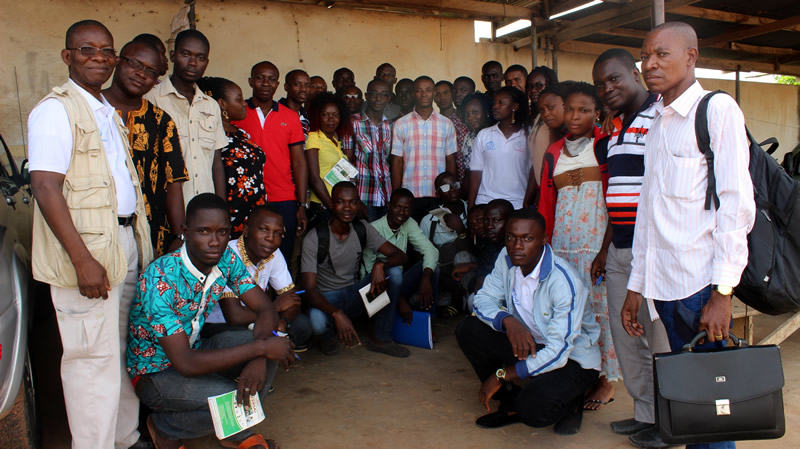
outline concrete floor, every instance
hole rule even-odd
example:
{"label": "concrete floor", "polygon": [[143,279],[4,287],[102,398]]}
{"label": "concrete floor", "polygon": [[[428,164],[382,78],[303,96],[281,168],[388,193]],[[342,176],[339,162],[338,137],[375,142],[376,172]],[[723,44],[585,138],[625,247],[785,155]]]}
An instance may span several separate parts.
{"label": "concrete floor", "polygon": [[[457,347],[453,333],[459,318],[452,318],[434,324],[440,340],[432,351],[412,347],[409,359],[397,359],[367,351],[362,347],[350,349],[340,348],[340,354],[332,357],[323,356],[316,348],[301,354],[302,360],[288,372],[279,372],[275,382],[277,390],[265,401],[267,420],[256,427],[265,437],[277,440],[283,449],[394,448],[552,448],[630,448],[627,438],[610,432],[608,422],[632,417],[632,403],[622,384],[617,384],[616,401],[599,411],[585,413],[581,432],[577,436],[563,437],[554,434],[551,428],[536,429],[518,424],[495,430],[478,429],[474,424],[475,418],[485,413],[478,401],[479,384],[471,368]],[[779,440],[740,442],[738,448],[800,448],[800,433],[793,431],[800,422],[800,408],[796,405],[800,390],[800,335],[794,335],[781,345],[786,382],[784,393],[787,435]],[[49,395],[45,409],[44,447],[48,449],[69,449],[69,435],[57,381],[48,388],[40,388],[41,392]],[[756,340],[777,327],[781,318],[771,317],[756,317]],[[221,448],[213,437],[185,442],[188,449]]]}

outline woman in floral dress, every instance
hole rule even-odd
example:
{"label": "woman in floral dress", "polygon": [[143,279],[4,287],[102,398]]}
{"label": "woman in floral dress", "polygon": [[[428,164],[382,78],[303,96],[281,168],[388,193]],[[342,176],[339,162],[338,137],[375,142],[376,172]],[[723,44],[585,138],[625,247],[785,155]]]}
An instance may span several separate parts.
{"label": "woman in floral dress", "polygon": [[583,275],[586,285],[590,287],[588,304],[601,328],[599,341],[602,357],[601,375],[597,383],[586,399],[584,409],[595,410],[613,401],[614,386],[610,383],[622,379],[610,331],[606,290],[605,283],[591,283],[590,265],[601,248],[607,225],[607,212],[604,197],[608,181],[607,166],[599,164],[594,150],[595,144],[603,135],[595,124],[601,109],[601,102],[594,87],[587,83],[571,83],[568,87],[564,107],[564,121],[569,132],[565,138],[553,143],[545,154],[542,173],[542,185],[539,208],[546,221],[547,231],[553,251],[572,264]]}

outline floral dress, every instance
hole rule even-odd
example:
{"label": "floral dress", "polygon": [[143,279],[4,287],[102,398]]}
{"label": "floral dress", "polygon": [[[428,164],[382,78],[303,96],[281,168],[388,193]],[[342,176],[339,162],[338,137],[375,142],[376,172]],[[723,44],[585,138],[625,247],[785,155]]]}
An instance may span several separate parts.
{"label": "floral dress", "polygon": [[601,248],[608,220],[599,168],[590,142],[589,149],[572,158],[564,149],[558,159],[553,174],[553,178],[558,189],[553,234],[551,241],[551,247],[556,254],[571,263],[584,277],[585,284],[590,286],[588,303],[601,330],[598,344],[601,350],[602,360],[601,376],[606,376],[608,381],[616,381],[622,378],[612,340],[609,321],[606,284],[595,285],[591,281],[590,266]]}
{"label": "floral dress", "polygon": [[226,132],[229,144],[222,149],[221,157],[225,173],[227,196],[232,227],[231,232],[231,239],[237,238],[242,234],[246,218],[255,206],[265,205],[267,199],[263,179],[263,171],[266,160],[266,156],[262,149],[250,140],[249,134],[238,128],[233,132]]}

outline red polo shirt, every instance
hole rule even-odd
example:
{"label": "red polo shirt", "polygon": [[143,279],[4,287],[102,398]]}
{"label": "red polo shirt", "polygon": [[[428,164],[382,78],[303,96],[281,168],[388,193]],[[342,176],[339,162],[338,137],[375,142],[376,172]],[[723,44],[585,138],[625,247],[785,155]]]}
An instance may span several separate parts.
{"label": "red polo shirt", "polygon": [[293,182],[289,147],[296,144],[304,144],[304,136],[298,113],[274,101],[272,107],[268,112],[262,127],[258,113],[251,99],[247,99],[247,114],[244,120],[231,122],[236,126],[249,133],[253,142],[260,146],[266,156],[266,161],[263,171],[264,184],[268,202],[291,201],[296,200],[295,187]]}

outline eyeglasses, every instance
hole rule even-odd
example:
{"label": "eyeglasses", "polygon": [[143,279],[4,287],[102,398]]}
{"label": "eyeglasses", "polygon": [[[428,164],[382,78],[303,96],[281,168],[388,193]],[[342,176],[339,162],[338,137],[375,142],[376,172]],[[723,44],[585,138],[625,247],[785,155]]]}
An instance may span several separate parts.
{"label": "eyeglasses", "polygon": [[124,61],[131,66],[134,70],[142,72],[148,77],[155,80],[160,76],[159,72],[151,68],[146,66],[138,60],[121,56],[120,55],[120,59]]}
{"label": "eyeglasses", "polygon": [[455,183],[441,185],[438,189],[440,191],[444,193],[448,192],[452,189],[460,189],[461,185],[461,183],[457,181],[458,182],[453,182]]}
{"label": "eyeglasses", "polygon": [[351,99],[360,99],[360,95],[356,94],[346,94],[345,93],[344,98]]}
{"label": "eyeglasses", "polygon": [[108,59],[116,58],[116,51],[113,47],[99,48],[91,46],[81,46],[83,47],[71,48],[66,48],[66,50],[75,50],[80,51],[81,55],[85,57],[90,58],[96,56],[98,52],[101,52],[103,56]]}
{"label": "eyeglasses", "polygon": [[369,97],[375,97],[379,96],[382,98],[388,98],[392,95],[390,93],[386,92],[367,91],[366,95]]}

